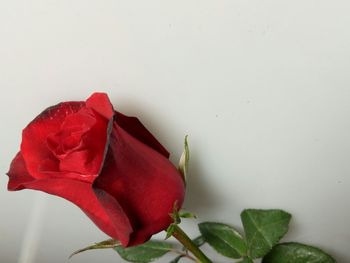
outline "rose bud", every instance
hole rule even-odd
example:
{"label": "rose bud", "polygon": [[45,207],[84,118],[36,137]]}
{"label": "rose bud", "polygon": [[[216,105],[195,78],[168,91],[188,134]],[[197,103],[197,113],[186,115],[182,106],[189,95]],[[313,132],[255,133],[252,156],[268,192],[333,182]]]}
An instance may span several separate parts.
{"label": "rose bud", "polygon": [[20,151],[12,162],[8,174],[9,178],[8,189],[12,191],[24,189],[31,189],[38,190],[67,199],[82,209],[91,220],[104,232],[111,237],[120,241],[123,246],[130,246],[140,244],[150,239],[152,235],[166,229],[172,221],[169,214],[173,211],[174,203],[181,207],[184,197],[184,183],[178,171],[168,159],[170,155],[167,151],[140,122],[137,118],[126,116],[114,110],[106,94],[102,93],[95,93],[84,102],[63,102],[45,110],[30,123],[23,131]]}

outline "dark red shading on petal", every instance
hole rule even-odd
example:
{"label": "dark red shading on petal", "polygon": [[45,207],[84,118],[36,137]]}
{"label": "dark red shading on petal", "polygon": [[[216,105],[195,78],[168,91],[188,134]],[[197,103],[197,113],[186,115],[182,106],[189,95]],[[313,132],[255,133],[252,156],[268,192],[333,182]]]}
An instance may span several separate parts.
{"label": "dark red shading on petal", "polygon": [[86,101],[86,106],[94,110],[101,115],[107,119],[108,119],[112,118],[114,114],[113,107],[106,93],[93,93]]}
{"label": "dark red shading on petal", "polygon": [[40,165],[43,160],[51,159],[55,159],[55,157],[49,149],[47,145],[47,138],[49,134],[53,134],[60,130],[60,128],[66,117],[68,115],[75,113],[85,106],[85,102],[63,102],[45,110],[40,114],[23,130],[22,135],[21,152],[26,163],[26,166],[31,176],[37,178],[45,178],[46,174],[39,170]]}
{"label": "dark red shading on petal", "polygon": [[172,221],[169,215],[172,212],[175,201],[181,207],[184,197],[184,185],[180,175],[171,162],[158,152],[136,139],[128,133],[115,122],[113,128],[110,139],[110,147],[106,157],[104,167],[100,175],[94,182],[94,187],[104,190],[114,197],[120,204],[125,212],[128,216],[133,228],[133,232],[128,246],[140,244],[146,241],[154,234],[167,228]]}
{"label": "dark red shading on petal", "polygon": [[114,121],[121,127],[131,135],[133,136],[140,141],[157,151],[161,154],[167,158],[169,158],[169,153],[161,144],[146,128],[139,120],[138,118],[134,117],[130,117],[123,114],[119,112],[115,112],[115,114]]}
{"label": "dark red shading on petal", "polygon": [[12,190],[31,189],[38,190],[67,199],[82,209],[88,216],[103,232],[112,237],[119,240],[125,245],[129,243],[129,239],[132,229],[128,218],[119,204],[111,195],[100,189],[93,189],[91,184],[77,180],[53,178],[47,179],[36,179],[31,177],[26,169],[21,153],[18,153],[11,165],[10,170],[8,173],[9,178],[8,189]]}

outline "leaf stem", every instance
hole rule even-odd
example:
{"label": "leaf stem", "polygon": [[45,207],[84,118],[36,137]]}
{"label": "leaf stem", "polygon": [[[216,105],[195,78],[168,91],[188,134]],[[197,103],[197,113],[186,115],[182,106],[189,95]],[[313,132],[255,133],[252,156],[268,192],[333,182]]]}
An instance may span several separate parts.
{"label": "leaf stem", "polygon": [[189,253],[179,251],[174,249],[175,250],[171,250],[171,252],[172,252],[179,255],[179,256],[188,258],[188,259],[193,261],[196,262],[198,261],[193,257],[188,254]]}
{"label": "leaf stem", "polygon": [[197,258],[199,263],[212,263],[212,261],[199,249],[187,235],[178,225],[174,225],[174,229],[172,235],[185,247],[190,251],[191,251],[193,255]]}

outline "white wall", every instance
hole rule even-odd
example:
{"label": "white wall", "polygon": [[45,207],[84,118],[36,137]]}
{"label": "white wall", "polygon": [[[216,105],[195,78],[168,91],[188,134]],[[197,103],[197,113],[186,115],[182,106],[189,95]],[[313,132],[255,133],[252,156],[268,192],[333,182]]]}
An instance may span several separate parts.
{"label": "white wall", "polygon": [[[168,1],[161,0],[137,1],[105,0],[101,1],[71,0],[0,0],[0,118],[1,124],[0,149],[1,153],[0,166],[0,256],[3,263],[56,263],[67,262],[67,256],[75,249],[106,238],[79,210],[64,200],[31,191],[12,193],[6,191],[7,179],[5,175],[11,160],[19,148],[21,129],[43,109],[60,101],[85,99],[94,91],[107,91],[116,108],[125,113],[139,116],[148,127],[172,153],[172,159],[176,162],[181,152],[183,136],[189,133],[192,161],[186,208],[197,213],[201,220],[219,220],[239,225],[239,213],[244,208],[283,208],[294,215],[291,230],[286,239],[306,242],[326,248],[341,262],[350,262],[349,192],[350,182],[350,30],[349,1],[303,0],[254,0],[198,1],[190,0]],[[121,262],[113,251],[95,251],[73,258],[70,262]],[[188,223],[185,227],[195,234],[194,225]]]}

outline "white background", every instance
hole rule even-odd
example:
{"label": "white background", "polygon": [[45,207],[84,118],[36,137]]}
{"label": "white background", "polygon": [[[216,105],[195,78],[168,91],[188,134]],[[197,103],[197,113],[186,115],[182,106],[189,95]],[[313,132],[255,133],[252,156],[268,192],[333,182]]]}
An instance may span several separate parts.
{"label": "white background", "polygon": [[[0,166],[0,263],[57,263],[68,262],[67,256],[74,250],[106,238],[79,209],[62,199],[28,190],[13,193],[6,190],[7,178],[5,174],[13,157],[19,149],[21,129],[43,109],[60,101],[85,99],[94,91],[104,91],[108,93],[116,109],[127,114],[138,116],[143,122],[172,153],[172,160],[176,163],[182,150],[183,136],[188,133],[192,157],[186,209],[197,213],[199,220],[218,220],[240,226],[239,214],[243,208],[282,208],[294,214],[290,231],[285,239],[303,242],[320,246],[335,256],[339,262],[350,262],[350,191],[350,29],[350,1],[302,0],[229,0],[225,1],[163,0],[136,1],[36,0],[10,1],[0,0],[0,120],[1,125],[0,148],[1,153]],[[88,252],[72,259],[71,263],[108,262],[122,262],[111,250]],[[193,235],[197,234],[194,222],[187,222],[184,227]],[[221,257],[214,262],[225,262]]]}

